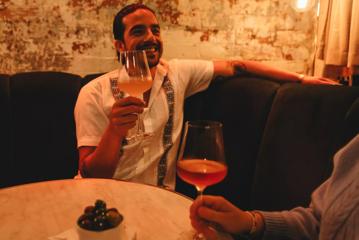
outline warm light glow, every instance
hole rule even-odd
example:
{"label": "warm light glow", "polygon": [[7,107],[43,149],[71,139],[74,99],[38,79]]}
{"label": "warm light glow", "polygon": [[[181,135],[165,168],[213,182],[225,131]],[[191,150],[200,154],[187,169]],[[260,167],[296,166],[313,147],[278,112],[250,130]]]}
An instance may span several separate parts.
{"label": "warm light glow", "polygon": [[299,9],[306,9],[308,5],[308,0],[297,0],[296,3],[296,7]]}
{"label": "warm light glow", "polygon": [[299,12],[303,12],[311,9],[314,5],[316,1],[317,0],[291,0],[293,9]]}

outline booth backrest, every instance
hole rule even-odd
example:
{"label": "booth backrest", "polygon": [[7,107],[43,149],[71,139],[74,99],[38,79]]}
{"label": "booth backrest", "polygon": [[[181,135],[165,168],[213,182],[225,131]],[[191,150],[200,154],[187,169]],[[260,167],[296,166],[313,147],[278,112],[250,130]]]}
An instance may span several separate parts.
{"label": "booth backrest", "polygon": [[[326,179],[328,178],[332,170],[332,160],[334,153],[345,144],[359,132],[359,123],[358,119],[359,115],[359,88],[324,86],[308,86],[293,84],[288,84],[283,86],[278,90],[270,111],[262,139],[256,163],[256,170],[254,178],[251,199],[251,208],[273,210],[289,209],[299,205],[308,205],[310,201],[310,193]],[[266,200],[270,196],[271,201]]]}
{"label": "booth backrest", "polygon": [[0,187],[7,186],[9,181],[9,177],[7,173],[11,165],[10,150],[10,141],[11,137],[10,132],[11,117],[10,110],[10,101],[9,76],[7,75],[0,74],[0,109],[1,113],[0,118],[0,172]]}
{"label": "booth backrest", "polygon": [[25,183],[54,179],[71,178],[76,175],[78,160],[73,112],[78,93],[81,87],[81,77],[73,74],[57,72],[32,72],[30,73],[19,73],[0,80],[1,92],[0,98],[2,111],[1,124],[1,177],[1,186],[8,186]]}
{"label": "booth backrest", "polygon": [[[281,210],[300,205],[305,206],[310,202],[310,193],[328,177],[332,169],[332,160],[333,154],[359,132],[359,87],[302,85],[290,83],[281,85],[268,80],[251,78],[237,78],[210,85],[209,89],[188,99],[186,107],[186,120],[201,119],[209,119],[221,121],[224,126],[224,138],[228,168],[228,176],[223,182],[208,188],[204,193],[224,196],[236,205],[246,209]],[[178,179],[177,184],[177,190],[194,197],[195,193],[192,187]]]}
{"label": "booth backrest", "polygon": [[[252,186],[253,176],[256,164],[256,160],[268,114],[271,110],[271,106],[277,90],[280,86],[278,83],[259,79],[227,79],[211,85],[207,91],[200,93],[188,99],[185,106],[185,120],[208,119],[223,122],[224,139],[226,158],[228,166],[228,174],[224,181],[207,189],[205,193],[225,196],[229,200],[239,206],[249,206],[250,197]],[[195,192],[192,186],[187,185],[178,178],[177,185],[177,190],[195,198]]]}
{"label": "booth backrest", "polygon": [[[340,86],[314,86],[295,84],[280,84],[265,79],[253,78],[230,78],[211,84],[208,90],[190,97],[185,104],[185,120],[205,119],[221,121],[224,127],[225,150],[228,167],[228,175],[224,181],[207,189],[206,193],[224,196],[236,205],[245,209],[281,210],[309,203],[311,191],[328,177],[332,169],[332,157],[335,152],[359,132],[359,88]],[[78,154],[76,146],[75,126],[73,111],[79,91],[83,85],[95,78],[98,74],[89,75],[82,78],[73,74],[57,72],[33,72],[10,75],[0,75],[0,107],[1,111],[0,124],[0,187],[46,180],[69,178],[76,176],[78,165]],[[193,187],[177,179],[176,190],[189,196],[195,197],[195,192]]]}

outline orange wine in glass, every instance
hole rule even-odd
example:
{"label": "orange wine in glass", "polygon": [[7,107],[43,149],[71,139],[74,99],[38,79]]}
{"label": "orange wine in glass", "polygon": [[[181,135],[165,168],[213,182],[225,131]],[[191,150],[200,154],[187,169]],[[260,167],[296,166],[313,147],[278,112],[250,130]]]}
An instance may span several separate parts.
{"label": "orange wine in glass", "polygon": [[[144,93],[150,90],[152,85],[152,78],[150,70],[148,64],[146,53],[144,50],[131,50],[129,51],[124,51],[120,53],[120,63],[119,76],[117,84],[119,90],[124,92],[129,95],[139,98],[146,101],[147,99],[144,98]],[[138,114],[137,126],[130,130],[126,138],[130,142],[140,139],[145,135],[145,131],[142,114]],[[143,111],[146,112],[147,108]]]}
{"label": "orange wine in glass", "polygon": [[[217,183],[223,180],[227,174],[227,166],[225,160],[223,137],[222,128],[222,124],[214,121],[189,121],[185,123],[184,133],[177,163],[177,174],[182,180],[196,187],[197,195],[201,197],[206,187]],[[196,233],[193,239],[204,239],[201,233]]]}

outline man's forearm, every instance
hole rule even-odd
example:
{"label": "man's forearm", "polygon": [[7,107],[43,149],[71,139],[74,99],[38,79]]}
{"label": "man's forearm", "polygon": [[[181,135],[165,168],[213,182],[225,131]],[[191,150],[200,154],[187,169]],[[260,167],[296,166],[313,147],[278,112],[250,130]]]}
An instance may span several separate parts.
{"label": "man's forearm", "polygon": [[270,78],[278,81],[299,82],[303,79],[303,75],[301,74],[279,69],[265,64],[253,61],[230,60],[228,61],[214,61],[214,77],[219,76],[232,76],[245,74],[247,73],[262,77]]}
{"label": "man's forearm", "polygon": [[99,144],[95,149],[95,150],[86,156],[81,160],[81,173],[87,177],[95,177],[112,178],[120,158],[120,150],[122,146],[122,139],[124,138],[119,138],[117,134],[109,127],[108,127],[105,132]]}
{"label": "man's forearm", "polygon": [[259,62],[251,61],[233,61],[233,65],[235,70],[235,73],[241,73],[241,71],[253,74],[259,76],[263,77],[267,77],[275,80],[284,81],[300,82],[302,80],[303,76],[304,75],[276,68]]}

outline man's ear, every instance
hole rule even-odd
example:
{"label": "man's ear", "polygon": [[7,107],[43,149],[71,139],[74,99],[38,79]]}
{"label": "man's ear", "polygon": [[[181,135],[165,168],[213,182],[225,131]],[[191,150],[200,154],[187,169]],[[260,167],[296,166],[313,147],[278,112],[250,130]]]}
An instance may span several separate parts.
{"label": "man's ear", "polygon": [[122,41],[118,40],[114,40],[114,45],[118,53],[119,52],[120,52],[124,50],[124,45]]}

